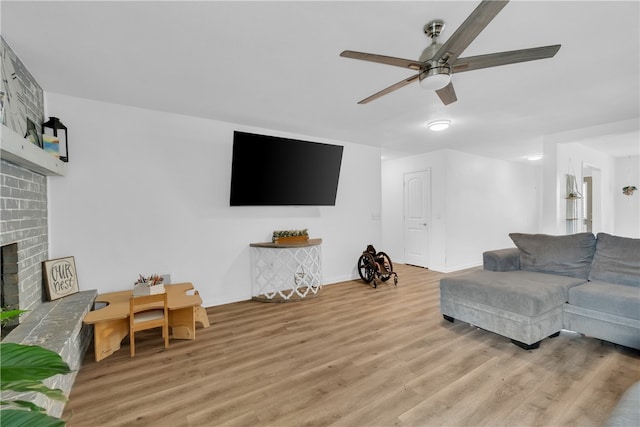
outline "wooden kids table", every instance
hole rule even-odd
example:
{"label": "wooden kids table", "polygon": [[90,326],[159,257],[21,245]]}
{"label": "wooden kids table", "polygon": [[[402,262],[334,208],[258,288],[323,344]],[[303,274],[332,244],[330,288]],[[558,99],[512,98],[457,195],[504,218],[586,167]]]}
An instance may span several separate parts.
{"label": "wooden kids table", "polygon": [[[128,290],[97,295],[95,302],[107,303],[105,307],[90,311],[84,318],[84,324],[94,324],[94,342],[95,358],[97,362],[109,356],[119,349],[122,341],[129,333],[129,300],[133,294],[133,290]],[[169,284],[164,286],[168,298],[169,324],[172,333],[171,338],[195,340],[195,322],[201,323],[204,328],[209,327],[209,321],[205,310],[201,305],[203,301],[196,290],[191,296],[186,292],[194,289],[194,285],[190,283]]]}

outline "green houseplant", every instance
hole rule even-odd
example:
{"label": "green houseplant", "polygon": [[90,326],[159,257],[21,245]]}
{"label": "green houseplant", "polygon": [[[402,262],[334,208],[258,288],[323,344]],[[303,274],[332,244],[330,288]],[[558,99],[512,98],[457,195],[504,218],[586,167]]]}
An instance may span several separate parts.
{"label": "green houseplant", "polygon": [[304,240],[308,239],[308,229],[303,229],[299,230],[277,230],[273,232],[272,238],[272,242],[276,242],[286,240],[288,239],[293,240]]}
{"label": "green houseplant", "polygon": [[[45,379],[60,374],[67,374],[71,372],[67,363],[56,353],[38,346],[33,346],[2,342],[0,346],[0,390],[3,395],[0,401],[0,417],[3,427],[34,426],[43,427],[56,427],[65,425],[64,421],[46,414],[44,409],[29,401],[17,400],[4,400],[6,391],[19,392],[37,392],[56,400],[66,401],[66,397],[61,389],[51,389],[41,382]],[[23,310],[12,310],[8,311],[0,310],[0,320],[3,322],[24,312]]]}

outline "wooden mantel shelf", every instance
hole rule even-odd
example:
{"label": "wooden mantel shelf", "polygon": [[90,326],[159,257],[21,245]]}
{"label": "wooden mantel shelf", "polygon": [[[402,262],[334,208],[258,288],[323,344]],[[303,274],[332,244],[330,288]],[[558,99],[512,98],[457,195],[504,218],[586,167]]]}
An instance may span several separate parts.
{"label": "wooden mantel shelf", "polygon": [[54,156],[33,144],[28,140],[20,136],[16,132],[4,125],[1,126],[0,158],[46,176],[66,176],[67,164]]}

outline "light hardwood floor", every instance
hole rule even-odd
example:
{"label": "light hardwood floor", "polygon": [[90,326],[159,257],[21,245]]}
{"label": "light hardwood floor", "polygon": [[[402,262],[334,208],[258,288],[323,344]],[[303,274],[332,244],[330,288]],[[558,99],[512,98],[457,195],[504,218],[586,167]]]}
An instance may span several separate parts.
{"label": "light hardwood floor", "polygon": [[640,378],[640,359],[637,352],[564,331],[558,338],[544,340],[538,350],[524,351],[505,338],[458,321],[452,324],[443,320],[439,310],[439,280],[443,274],[411,266],[397,265],[399,287],[382,283],[376,290],[356,280],[324,287],[319,297],[308,301],[281,304],[246,301],[207,309],[212,327],[198,330],[196,341],[173,340],[165,352],[159,330],[136,334],[136,357],[131,360],[126,341],[119,352],[96,364],[92,348],[86,355],[63,416],[69,426],[119,426],[142,425],[167,426],[494,426],[599,426],[604,422],[622,393]]}

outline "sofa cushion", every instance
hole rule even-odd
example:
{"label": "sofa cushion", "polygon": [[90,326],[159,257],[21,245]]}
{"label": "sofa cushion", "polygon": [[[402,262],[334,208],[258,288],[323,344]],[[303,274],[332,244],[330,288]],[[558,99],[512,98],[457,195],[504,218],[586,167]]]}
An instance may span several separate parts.
{"label": "sofa cushion", "polygon": [[597,311],[640,320],[640,289],[635,287],[615,284],[599,281],[593,281],[569,289],[569,304]]}
{"label": "sofa cushion", "polygon": [[599,280],[613,283],[640,287],[640,239],[636,239],[614,236],[604,233],[598,233],[597,240],[596,251],[588,280],[594,281]]}
{"label": "sofa cushion", "polygon": [[459,297],[479,303],[516,313],[529,316],[537,316],[563,304],[568,301],[568,292],[571,287],[586,282],[582,279],[525,271],[497,272],[486,270],[479,270],[464,274],[444,278],[440,280],[441,295]]}
{"label": "sofa cushion", "polygon": [[503,249],[486,251],[483,254],[483,268],[487,270],[496,271],[516,271],[521,269],[520,264],[520,250],[517,248],[507,248]]}
{"label": "sofa cushion", "polygon": [[540,234],[509,233],[510,237],[521,252],[520,259],[522,270],[532,271],[566,276],[587,279],[595,250],[596,240],[592,232],[561,236],[555,236]]}

